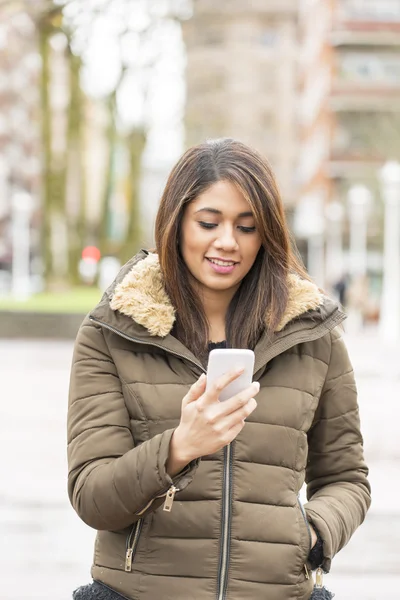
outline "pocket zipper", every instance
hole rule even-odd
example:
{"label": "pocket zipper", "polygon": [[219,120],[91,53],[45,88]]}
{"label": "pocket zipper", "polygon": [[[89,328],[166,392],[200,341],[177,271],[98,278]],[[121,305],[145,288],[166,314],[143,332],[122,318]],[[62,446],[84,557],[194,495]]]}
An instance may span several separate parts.
{"label": "pocket zipper", "polygon": [[153,503],[156,500],[165,497],[166,499],[164,505],[164,510],[171,513],[172,505],[173,501],[176,493],[181,490],[173,484],[169,489],[156,496],[151,499],[145,506],[135,513],[138,517],[139,516],[143,515]]}
{"label": "pocket zipper", "polygon": [[[126,547],[125,570],[127,572],[131,572],[133,561],[143,524],[143,519],[139,519],[133,526],[129,534]],[[156,498],[166,497],[163,508],[164,511],[171,512],[175,494],[180,490],[173,485],[166,492]],[[153,499],[141,512],[144,512],[151,504],[155,500]]]}
{"label": "pocket zipper", "polygon": [[[309,538],[309,553],[311,550],[312,542],[312,538],[310,526],[303,506],[301,502],[299,497],[297,497],[297,500],[303,519],[306,526]],[[306,563],[304,565],[305,576],[308,581],[310,578],[309,570]]]}
{"label": "pocket zipper", "polygon": [[143,525],[143,519],[139,519],[133,526],[129,534],[127,541],[126,549],[125,570],[127,572],[132,572],[132,565],[134,557],[137,547],[140,535]]}

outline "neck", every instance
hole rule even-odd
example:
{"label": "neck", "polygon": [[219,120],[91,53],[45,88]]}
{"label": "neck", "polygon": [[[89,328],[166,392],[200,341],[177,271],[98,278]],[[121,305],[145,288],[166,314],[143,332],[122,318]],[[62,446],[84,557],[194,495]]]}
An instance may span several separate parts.
{"label": "neck", "polygon": [[229,306],[238,288],[232,290],[216,291],[207,289],[201,291],[201,298],[204,310],[209,326],[209,339],[212,341],[221,341],[226,339],[225,323]]}

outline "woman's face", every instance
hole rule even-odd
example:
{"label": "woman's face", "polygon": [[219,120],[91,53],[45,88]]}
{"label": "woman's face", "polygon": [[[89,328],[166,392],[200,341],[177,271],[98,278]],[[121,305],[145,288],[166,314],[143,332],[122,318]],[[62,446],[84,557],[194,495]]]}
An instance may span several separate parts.
{"label": "woman's face", "polygon": [[222,291],[226,292],[230,289],[234,295],[243,279],[252,267],[261,246],[261,238],[255,226],[255,220],[250,206],[241,193],[233,184],[227,181],[218,181],[187,205],[182,222],[182,230],[180,244],[183,258],[190,272],[204,290]]}

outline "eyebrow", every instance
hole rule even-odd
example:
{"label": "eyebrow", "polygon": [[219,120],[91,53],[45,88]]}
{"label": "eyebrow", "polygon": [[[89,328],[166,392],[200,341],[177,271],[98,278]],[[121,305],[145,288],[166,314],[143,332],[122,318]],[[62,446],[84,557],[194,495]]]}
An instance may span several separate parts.
{"label": "eyebrow", "polygon": [[[200,212],[207,212],[218,215],[222,215],[221,211],[217,209],[208,207],[204,207],[196,211],[195,214],[199,213]],[[243,212],[238,215],[240,217],[252,217],[254,216],[252,212],[250,211],[245,211],[247,212]]]}

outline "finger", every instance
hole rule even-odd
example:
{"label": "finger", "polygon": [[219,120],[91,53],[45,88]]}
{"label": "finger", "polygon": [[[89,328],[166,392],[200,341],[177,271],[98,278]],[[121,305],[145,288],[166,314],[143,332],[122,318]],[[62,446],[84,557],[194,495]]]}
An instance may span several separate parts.
{"label": "finger", "polygon": [[205,374],[203,373],[200,377],[190,388],[188,392],[183,399],[182,404],[184,406],[199,399],[204,392],[206,387],[206,383],[207,379]]}
{"label": "finger", "polygon": [[235,412],[242,407],[246,405],[249,400],[259,393],[260,389],[260,385],[259,382],[253,382],[250,386],[241,392],[232,397],[225,401],[220,403],[221,407],[220,412],[221,415],[228,415]]}
{"label": "finger", "polygon": [[241,420],[241,422],[235,425],[228,430],[224,437],[225,445],[226,445],[232,442],[239,434],[242,430],[244,426],[245,422]]}
{"label": "finger", "polygon": [[241,424],[243,425],[248,416],[255,410],[257,406],[257,402],[254,398],[250,398],[247,403],[239,408],[235,411],[221,419],[218,420],[217,426],[219,430],[224,432],[228,431],[237,425]]}
{"label": "finger", "polygon": [[209,404],[216,401],[224,388],[240,376],[244,371],[244,369],[235,369],[229,371],[220,377],[212,384],[210,388],[207,392],[204,398],[204,404]]}

